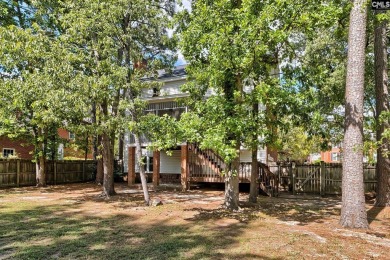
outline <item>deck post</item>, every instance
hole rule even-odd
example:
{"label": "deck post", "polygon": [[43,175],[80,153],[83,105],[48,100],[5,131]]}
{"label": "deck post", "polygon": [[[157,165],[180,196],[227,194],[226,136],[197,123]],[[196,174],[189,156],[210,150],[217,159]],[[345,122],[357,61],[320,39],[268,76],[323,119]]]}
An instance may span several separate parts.
{"label": "deck post", "polygon": [[324,161],[321,161],[320,164],[320,195],[323,196],[325,195],[325,180],[326,176],[325,175],[326,171],[325,169],[325,165]]}
{"label": "deck post", "polygon": [[155,188],[159,185],[160,173],[160,151],[153,151],[153,178],[152,176],[153,181],[153,185]]}
{"label": "deck post", "polygon": [[181,146],[181,180],[182,190],[185,191],[189,189],[189,181],[188,162],[188,145],[186,144]]}
{"label": "deck post", "polygon": [[128,185],[136,184],[135,183],[135,147],[128,147]]}

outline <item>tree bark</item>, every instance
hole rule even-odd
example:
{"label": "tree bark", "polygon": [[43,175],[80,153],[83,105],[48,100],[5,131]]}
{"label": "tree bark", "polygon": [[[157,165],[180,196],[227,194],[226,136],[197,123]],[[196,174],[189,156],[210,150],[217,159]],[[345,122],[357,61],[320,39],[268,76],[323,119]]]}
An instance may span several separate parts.
{"label": "tree bark", "polygon": [[[98,151],[98,136],[95,134],[93,134],[92,138],[93,152],[92,157],[93,155],[93,160],[97,161]],[[97,121],[96,114],[96,103],[94,102],[92,103],[91,116],[92,124],[95,125],[96,125]]]}
{"label": "tree bark", "polygon": [[119,135],[119,139],[118,148],[120,165],[121,169],[121,173],[125,172],[124,171],[123,165],[124,153],[124,134],[122,131]]}
{"label": "tree bark", "polygon": [[363,182],[363,109],[365,53],[366,31],[367,9],[365,0],[355,0],[350,15],[350,21],[348,45],[348,57],[346,83],[345,106],[345,129],[343,151],[342,193],[342,205],[340,223],[343,227],[356,228],[368,228],[367,214],[365,207],[364,187]]}
{"label": "tree bark", "polygon": [[142,155],[141,144],[140,135],[137,133],[134,134],[136,149],[136,156],[137,164],[139,169],[141,181],[141,183],[144,195],[144,200],[146,205],[149,206],[150,201],[149,194],[148,190],[147,183],[146,175],[142,159]]}
{"label": "tree bark", "polygon": [[102,185],[103,183],[104,176],[103,163],[103,158],[99,158],[97,161],[97,171],[96,178],[95,182],[98,184]]}
{"label": "tree bark", "polygon": [[377,162],[376,166],[377,182],[376,202],[375,206],[381,207],[390,206],[390,160],[389,155],[385,154],[390,149],[389,140],[383,136],[384,131],[390,128],[389,120],[385,117],[381,118],[381,115],[389,111],[388,84],[387,63],[388,65],[387,50],[387,21],[375,21],[374,37],[375,77],[376,109],[376,122],[377,126],[376,131],[376,137],[379,144],[377,150]]}
{"label": "tree bark", "polygon": [[40,187],[45,187],[46,185],[46,166],[45,168],[46,162],[45,157],[44,155],[40,155],[39,158],[39,162],[40,163],[36,162],[37,175],[36,177],[37,185],[35,186]]}
{"label": "tree bark", "polygon": [[[254,134],[253,138],[255,143],[256,143],[256,147],[253,149],[252,147],[252,155],[251,170],[250,191],[249,198],[249,202],[255,203],[257,202],[258,192],[258,184],[257,182],[259,174],[259,168],[257,156],[258,149],[257,146],[257,140],[258,136]],[[253,106],[253,121],[257,123],[258,110],[258,106],[257,101]]]}
{"label": "tree bark", "polygon": [[[238,155],[231,163],[227,165],[225,176],[225,205],[227,209],[232,210],[238,210],[239,208],[239,172],[240,158]],[[239,147],[236,147],[239,155],[239,151],[240,145],[236,145]]]}
{"label": "tree bark", "polygon": [[[232,162],[229,168],[226,173],[225,180],[225,205],[227,209],[232,210],[238,210],[239,208],[239,186],[238,169],[237,164],[236,162]],[[239,159],[235,159],[234,161],[239,161]]]}
{"label": "tree bark", "polygon": [[103,194],[107,197],[109,197],[116,194],[114,188],[114,155],[113,146],[110,141],[109,135],[107,133],[103,133],[101,139],[102,148],[103,166],[104,177],[103,180]]}
{"label": "tree bark", "polygon": [[45,170],[46,159],[45,154],[46,150],[45,146],[46,142],[46,138],[44,130],[40,128],[38,128],[37,133],[37,138],[38,142],[37,144],[39,148],[38,149],[38,155],[36,158],[37,162],[36,163],[36,182],[37,182],[36,186],[39,187],[45,187],[46,185],[46,174]]}
{"label": "tree bark", "polygon": [[253,149],[252,152],[251,172],[250,188],[249,201],[250,202],[255,203],[257,202],[258,192],[258,184],[257,182],[259,174],[259,168],[257,156],[257,149]]}

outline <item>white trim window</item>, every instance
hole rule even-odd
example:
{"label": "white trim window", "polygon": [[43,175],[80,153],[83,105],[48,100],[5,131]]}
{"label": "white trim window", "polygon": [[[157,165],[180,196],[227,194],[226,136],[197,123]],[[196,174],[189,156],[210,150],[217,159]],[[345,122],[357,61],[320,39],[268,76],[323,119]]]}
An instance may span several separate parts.
{"label": "white trim window", "polygon": [[340,162],[341,160],[340,153],[338,152],[332,152],[331,155],[331,161],[334,162]]}
{"label": "white trim window", "polygon": [[15,155],[15,149],[11,148],[3,148],[2,152],[2,156],[5,158],[7,158]]}
{"label": "white trim window", "polygon": [[149,156],[144,156],[143,158],[144,168],[145,172],[150,173],[148,172],[153,172],[153,157]]}
{"label": "white trim window", "polygon": [[70,140],[74,140],[75,138],[75,134],[71,132],[69,132],[69,138]]}

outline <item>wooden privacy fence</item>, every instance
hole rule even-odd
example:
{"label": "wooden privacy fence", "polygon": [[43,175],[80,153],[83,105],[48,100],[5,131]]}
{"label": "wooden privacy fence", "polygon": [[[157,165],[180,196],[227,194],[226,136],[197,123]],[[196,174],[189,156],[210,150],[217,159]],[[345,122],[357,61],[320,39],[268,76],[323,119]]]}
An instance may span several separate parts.
{"label": "wooden privacy fence", "polygon": [[[89,181],[93,180],[96,167],[95,161],[85,160],[80,161],[48,161],[46,165],[46,178],[47,184],[57,184]],[[0,187],[8,187],[31,186],[36,185],[36,167],[35,163],[29,160],[15,159],[2,159],[0,162]]]}
{"label": "wooden privacy fence", "polygon": [[[342,184],[342,165],[334,163],[309,164],[297,165],[291,164],[282,164],[269,167],[272,172],[278,176],[279,182],[279,191],[289,191],[294,194],[301,193],[315,193],[323,195],[328,194],[341,194]],[[375,191],[376,187],[376,176],[375,165],[364,164],[364,186],[365,192]]]}

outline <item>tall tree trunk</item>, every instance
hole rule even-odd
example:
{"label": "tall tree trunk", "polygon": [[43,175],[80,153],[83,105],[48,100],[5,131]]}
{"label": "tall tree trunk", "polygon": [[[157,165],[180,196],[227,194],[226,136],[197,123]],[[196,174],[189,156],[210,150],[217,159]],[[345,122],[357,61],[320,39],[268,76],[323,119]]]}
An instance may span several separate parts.
{"label": "tall tree trunk", "polygon": [[[92,152],[93,160],[97,161],[98,151],[98,136],[95,134],[93,134],[92,140],[93,150]],[[96,114],[96,104],[94,101],[92,104],[91,115],[92,125],[96,125],[97,121]]]}
{"label": "tall tree trunk", "polygon": [[119,142],[118,146],[119,152],[119,159],[121,171],[122,174],[124,171],[123,165],[124,153],[124,134],[122,131],[119,135]]}
{"label": "tall tree trunk", "polygon": [[[111,137],[114,135],[112,130],[107,130],[101,134],[101,141],[103,164],[103,170],[104,174],[103,181],[103,194],[107,197],[109,197],[116,194],[114,188],[114,138]],[[104,100],[101,105],[101,110],[104,116],[107,117],[110,115],[108,109],[107,100]]]}
{"label": "tall tree trunk", "polygon": [[97,159],[97,164],[96,177],[95,182],[100,185],[104,184],[103,183],[104,176],[103,163],[103,158],[101,157]]}
{"label": "tall tree trunk", "polygon": [[[225,175],[225,205],[227,209],[232,210],[238,210],[239,208],[239,172],[240,158],[239,156],[233,160],[227,167]],[[238,145],[236,146],[239,155],[239,150],[240,146]]]}
{"label": "tall tree trunk", "polygon": [[46,185],[46,162],[45,157],[44,155],[40,155],[39,158],[39,169],[37,175],[37,187],[45,187]]}
{"label": "tall tree trunk", "polygon": [[39,187],[45,187],[46,185],[46,159],[44,155],[42,154],[40,154],[36,163],[36,186]]}
{"label": "tall tree trunk", "polygon": [[342,193],[342,206],[340,223],[343,227],[356,228],[368,228],[367,214],[365,207],[363,176],[363,108],[364,82],[365,50],[367,10],[366,1],[362,0],[355,0],[350,15],[350,21],[348,45],[348,55],[345,102],[345,129],[343,151]]}
{"label": "tall tree trunk", "polygon": [[45,166],[46,162],[45,154],[46,150],[45,146],[46,142],[45,141],[46,139],[44,130],[43,130],[39,128],[37,131],[38,135],[38,151],[39,151],[36,161],[37,159],[36,168],[36,186],[39,187],[45,187],[46,185],[46,174],[45,170],[46,170]]}
{"label": "tall tree trunk", "polygon": [[[234,133],[228,133],[227,143],[235,142],[236,145],[235,150],[236,148],[237,157],[230,162],[227,166],[225,170],[225,205],[227,209],[232,210],[237,210],[239,207],[239,177],[240,155],[240,149],[241,141],[239,137]],[[228,70],[225,76],[225,83],[223,87],[226,101],[229,105],[226,112],[227,115],[233,118],[237,115],[237,111],[234,110],[234,106],[239,106],[242,104],[243,92],[243,87],[240,75],[234,75],[232,71]],[[241,95],[235,95],[235,91],[239,91]]]}
{"label": "tall tree trunk", "polygon": [[53,161],[57,159],[58,150],[57,149],[57,129],[56,127],[52,127],[50,130],[50,159]]}
{"label": "tall tree trunk", "polygon": [[[104,184],[103,183],[104,175],[103,165],[103,161],[101,149],[97,149],[96,153],[96,159],[94,159],[98,161],[97,162],[96,177],[95,182],[100,185]],[[100,135],[95,139],[97,139],[97,143],[101,143],[101,137]],[[97,148],[97,144],[96,147]]]}
{"label": "tall tree trunk", "polygon": [[107,133],[103,133],[102,135],[101,142],[102,146],[103,168],[104,175],[103,182],[103,194],[107,197],[111,197],[109,196],[115,195],[114,184],[114,155],[113,146],[111,143],[110,137]]}
{"label": "tall tree trunk", "polygon": [[384,131],[390,128],[389,120],[385,117],[381,118],[381,114],[383,117],[383,113],[389,112],[388,74],[387,69],[388,65],[387,52],[387,21],[380,21],[382,22],[375,21],[375,28],[374,52],[375,60],[375,81],[376,103],[376,121],[377,125],[376,136],[379,143],[377,150],[377,162],[376,166],[377,182],[377,188],[376,201],[375,205],[381,207],[390,206],[390,160],[389,155],[385,154],[390,149],[389,140],[383,136]]}
{"label": "tall tree trunk", "polygon": [[258,192],[258,184],[257,182],[259,174],[259,166],[257,156],[257,149],[253,149],[252,152],[251,172],[250,189],[249,201],[253,203],[255,203],[257,202]]}
{"label": "tall tree trunk", "polygon": [[141,140],[139,133],[135,133],[134,136],[136,148],[136,156],[137,164],[139,169],[141,181],[141,183],[144,195],[144,200],[146,205],[149,206],[150,200],[147,184],[146,174],[145,171],[142,159]]}
{"label": "tall tree trunk", "polygon": [[[250,202],[255,203],[257,202],[258,192],[258,184],[257,182],[259,174],[259,168],[257,156],[258,149],[257,146],[257,140],[258,136],[254,134],[253,138],[255,143],[256,143],[256,147],[252,149],[252,153],[251,172],[250,189],[249,200]],[[258,109],[258,105],[256,102],[253,106],[253,119],[257,124]]]}
{"label": "tall tree trunk", "polygon": [[232,210],[238,210],[239,208],[239,181],[238,174],[239,166],[238,168],[239,163],[239,159],[235,159],[230,165],[227,170],[225,178],[225,205],[227,209]]}

